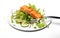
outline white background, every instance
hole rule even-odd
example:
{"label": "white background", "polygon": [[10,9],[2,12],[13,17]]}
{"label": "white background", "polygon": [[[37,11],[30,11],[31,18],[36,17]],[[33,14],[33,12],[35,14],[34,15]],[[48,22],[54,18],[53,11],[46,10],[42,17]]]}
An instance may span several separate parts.
{"label": "white background", "polygon": [[43,30],[35,32],[23,32],[16,30],[9,26],[8,22],[6,21],[8,20],[7,17],[11,10],[14,9],[18,8],[18,10],[20,6],[24,4],[27,4],[29,2],[33,4],[35,4],[40,7],[45,9],[45,12],[46,16],[52,16],[50,15],[55,16],[60,16],[60,0],[0,0],[0,38],[59,38],[60,36],[60,20],[57,20],[57,22],[54,18],[53,21],[53,23],[49,26],[50,27]]}

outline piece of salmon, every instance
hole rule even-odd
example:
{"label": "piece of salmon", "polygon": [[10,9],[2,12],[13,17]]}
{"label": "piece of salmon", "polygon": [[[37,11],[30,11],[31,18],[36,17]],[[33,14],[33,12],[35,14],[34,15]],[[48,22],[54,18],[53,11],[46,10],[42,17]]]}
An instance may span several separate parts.
{"label": "piece of salmon", "polygon": [[20,7],[20,10],[23,11],[23,12],[28,14],[34,18],[40,18],[41,20],[42,16],[42,15],[35,10],[28,6],[24,5],[25,6]]}

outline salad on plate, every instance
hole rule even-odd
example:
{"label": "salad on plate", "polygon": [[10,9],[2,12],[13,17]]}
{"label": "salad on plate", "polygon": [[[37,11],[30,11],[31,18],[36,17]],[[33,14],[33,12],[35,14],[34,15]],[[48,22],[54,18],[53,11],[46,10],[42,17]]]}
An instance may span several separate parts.
{"label": "salad on plate", "polygon": [[43,8],[42,13],[40,8],[38,9],[37,10],[36,6],[29,3],[28,5],[24,5],[20,7],[21,8],[13,12],[10,19],[11,19],[11,23],[15,25],[14,26],[20,29],[27,30],[25,29],[32,30],[30,29],[34,30],[37,29],[41,29],[45,27],[47,25],[45,21],[46,19],[44,16],[44,10]]}

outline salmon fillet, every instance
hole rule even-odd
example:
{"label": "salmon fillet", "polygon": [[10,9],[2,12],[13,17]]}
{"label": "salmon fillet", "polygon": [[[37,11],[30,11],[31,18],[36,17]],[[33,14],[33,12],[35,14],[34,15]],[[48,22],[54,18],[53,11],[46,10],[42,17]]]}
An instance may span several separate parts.
{"label": "salmon fillet", "polygon": [[23,11],[23,12],[28,14],[34,18],[40,18],[41,20],[42,16],[42,15],[35,10],[28,6],[24,5],[25,6],[20,7],[20,10]]}

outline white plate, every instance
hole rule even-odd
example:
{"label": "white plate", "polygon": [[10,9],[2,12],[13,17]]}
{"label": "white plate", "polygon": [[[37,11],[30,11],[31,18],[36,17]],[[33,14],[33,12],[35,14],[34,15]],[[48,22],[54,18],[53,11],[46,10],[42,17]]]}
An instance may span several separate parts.
{"label": "white plate", "polygon": [[[48,18],[45,20],[47,25],[43,28],[38,28],[34,29],[34,28],[29,26],[25,28],[21,27],[19,24],[13,23],[11,21],[11,17],[10,19],[12,12],[9,14],[8,20],[9,19],[8,21],[9,25],[15,29],[22,31],[29,32],[38,31],[43,29],[47,27],[51,24],[52,20],[49,18]],[[13,13],[14,11],[12,9]],[[36,25],[35,23],[34,25]]]}

